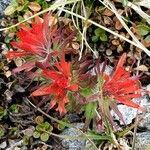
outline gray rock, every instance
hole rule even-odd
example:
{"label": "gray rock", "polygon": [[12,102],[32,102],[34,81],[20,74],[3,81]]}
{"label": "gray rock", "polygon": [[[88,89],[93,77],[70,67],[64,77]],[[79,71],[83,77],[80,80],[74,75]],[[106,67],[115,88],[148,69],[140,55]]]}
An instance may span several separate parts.
{"label": "gray rock", "polygon": [[[139,111],[138,110],[138,115],[139,115],[144,119],[140,122],[139,126],[141,127],[145,127],[150,129],[150,114],[149,116],[150,112],[149,114],[150,110],[150,104],[149,100],[147,96],[144,96],[140,98],[133,100],[137,103],[141,102],[140,103],[140,106],[144,107],[146,111],[143,112]],[[132,123],[133,119],[136,117],[137,113],[137,109],[130,107],[129,107],[125,105],[120,105],[122,104],[118,105],[118,108],[119,110],[122,114],[124,121],[126,124],[127,125],[131,123]],[[123,125],[123,123],[116,114],[112,111],[111,113],[113,117],[114,116],[115,119],[120,121],[120,124]]]}
{"label": "gray rock", "polygon": [[[77,139],[73,140],[67,139],[63,139],[62,142],[62,144],[65,149],[66,150],[83,150],[86,142],[86,140]],[[77,137],[81,135],[81,133],[80,133],[76,130],[73,128],[68,128],[64,130],[62,134],[63,135],[71,137],[71,136],[73,137],[77,136]],[[72,125],[74,125],[74,126],[80,129],[82,129],[84,125],[83,123],[77,123]]]}
{"label": "gray rock", "polygon": [[[127,125],[133,122],[131,121],[136,117],[137,111],[137,109],[132,108],[125,105],[118,105],[118,108],[122,115],[125,123]],[[123,125],[123,123],[117,115],[118,114],[115,114],[112,110],[111,112],[112,116],[117,120],[119,120],[121,125]]]}
{"label": "gray rock", "polygon": [[136,142],[135,146],[135,150],[150,150],[150,132],[144,132],[142,133],[137,133]]}
{"label": "gray rock", "polygon": [[[150,87],[150,83],[148,86],[147,84],[146,90],[150,92]],[[150,94],[149,92],[149,97],[150,95]]]}
{"label": "gray rock", "polygon": [[21,93],[25,92],[25,89],[19,85],[15,85],[14,88],[15,91]]}
{"label": "gray rock", "polygon": [[7,144],[5,140],[4,142],[0,143],[0,149],[2,149],[6,148]]}
{"label": "gray rock", "polygon": [[144,117],[143,115],[142,119],[139,124],[139,127],[145,128],[150,131],[150,107],[149,109],[145,114],[144,112]]}
{"label": "gray rock", "polygon": [[5,9],[10,3],[12,0],[0,0],[0,18],[2,18],[3,13]]}
{"label": "gray rock", "polygon": [[145,109],[144,113],[143,111],[143,114],[140,115],[142,119],[139,124],[139,127],[141,127],[145,128],[150,131],[150,100],[148,96],[142,101],[142,105]]}
{"label": "gray rock", "polygon": [[[105,74],[110,75],[113,70],[113,68],[111,66],[107,65],[105,67],[104,73],[107,73]],[[90,70],[90,72],[92,75],[96,75],[95,69],[97,72],[97,68],[95,66],[94,68]],[[103,66],[104,63],[100,63],[99,69],[102,70]]]}

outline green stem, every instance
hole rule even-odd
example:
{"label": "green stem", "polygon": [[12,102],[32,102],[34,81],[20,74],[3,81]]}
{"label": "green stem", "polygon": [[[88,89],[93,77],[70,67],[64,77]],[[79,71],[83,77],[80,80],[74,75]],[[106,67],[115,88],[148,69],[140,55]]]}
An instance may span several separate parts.
{"label": "green stem", "polygon": [[88,136],[88,138],[95,140],[110,140],[110,136],[105,137],[107,136],[100,136],[98,135],[99,136],[93,135],[95,136],[89,135],[85,135],[87,136],[86,138],[84,135],[70,136],[61,134],[63,135],[58,134],[60,135],[50,132],[49,132],[45,130],[40,130],[50,135],[64,139],[75,140],[86,140]]}
{"label": "green stem", "polygon": [[84,133],[79,129],[76,127],[68,123],[64,122],[52,117],[53,116],[51,116],[47,114],[39,108],[38,108],[32,103],[27,99],[25,100],[29,102],[28,103],[40,112],[48,118],[58,123],[70,128],[74,128],[75,130],[79,132],[84,136],[85,136],[86,139],[89,140],[90,143],[94,146],[95,150],[99,150],[98,149],[92,140]]}

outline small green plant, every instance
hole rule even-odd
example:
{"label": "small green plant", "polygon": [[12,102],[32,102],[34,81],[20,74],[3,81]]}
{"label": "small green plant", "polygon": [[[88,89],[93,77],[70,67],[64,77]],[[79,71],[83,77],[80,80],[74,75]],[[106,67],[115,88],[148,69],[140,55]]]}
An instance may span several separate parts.
{"label": "small green plant", "polygon": [[29,143],[30,137],[29,137],[25,135],[24,137],[23,135],[23,145],[28,145]]}
{"label": "small green plant", "polygon": [[7,115],[7,110],[0,106],[0,120],[5,116]]}
{"label": "small green plant", "polygon": [[[117,141],[117,137],[123,135],[123,133],[119,133],[118,136],[114,133],[114,129],[118,130],[111,114],[112,109],[119,117],[123,122],[123,117],[121,113],[117,108],[117,104],[121,103],[127,106],[143,110],[140,106],[132,101],[132,99],[141,97],[141,87],[139,83],[139,76],[133,76],[128,72],[124,66],[127,56],[126,52],[123,54],[111,74],[105,73],[106,68],[106,64],[100,64],[100,59],[92,59],[83,52],[83,60],[74,62],[66,59],[66,56],[75,50],[72,45],[75,35],[74,31],[67,25],[60,27],[55,16],[51,14],[45,14],[44,19],[37,17],[27,26],[24,24],[20,26],[20,30],[17,34],[18,40],[11,42],[12,46],[17,49],[8,52],[5,56],[9,59],[15,59],[22,56],[26,61],[19,67],[14,70],[14,73],[24,71],[36,76],[31,76],[31,80],[36,77],[41,78],[39,81],[41,82],[40,87],[36,86],[31,94],[31,97],[38,97],[39,103],[38,108],[49,102],[47,112],[48,113],[52,108],[59,112],[61,117],[70,111],[65,107],[71,103],[73,105],[68,107],[72,112],[83,111],[85,122],[84,129],[88,129],[90,124],[93,123],[93,126],[91,130],[95,131],[95,127],[98,131],[102,131],[104,135],[103,137],[99,134],[95,133],[90,134],[92,139],[106,140],[110,141],[119,147]],[[49,122],[44,122],[43,116],[38,116],[35,118],[36,128],[30,131],[30,136],[26,133],[23,138],[24,145],[28,145],[30,138],[40,139],[45,142],[49,140],[53,128]],[[94,30],[94,35],[92,38],[93,43],[99,41],[104,42],[109,41],[105,30],[98,28]],[[10,108],[10,111],[16,113],[19,111],[17,105],[13,104]],[[61,130],[65,129],[65,124],[58,124],[58,129]],[[142,33],[143,36],[149,33],[147,26]],[[69,122],[65,117],[61,120],[67,123]],[[75,110],[75,104],[79,104],[79,108]],[[48,21],[52,18],[52,22]],[[34,8],[30,6],[29,9]]]}
{"label": "small green plant", "polygon": [[10,106],[9,110],[14,113],[18,113],[19,112],[19,108],[17,104],[14,104]]}
{"label": "small green plant", "polygon": [[0,138],[2,138],[4,136],[5,132],[4,128],[1,124],[0,127]]}
{"label": "small green plant", "polygon": [[[64,130],[66,126],[62,124],[58,124],[57,127],[57,129],[62,131],[63,130]],[[60,121],[62,121],[66,123],[70,123],[67,117],[65,117]]]}
{"label": "small green plant", "polygon": [[141,25],[136,26],[137,32],[142,36],[148,35],[150,32],[150,27],[144,24],[139,24]]}
{"label": "small green plant", "polygon": [[53,127],[47,122],[45,122],[37,125],[35,130],[33,134],[34,139],[35,138],[39,138],[43,141],[46,142],[49,138],[50,134],[53,129]]}
{"label": "small green plant", "polygon": [[10,129],[10,133],[9,131],[10,135],[14,136],[18,135],[19,131],[18,127],[11,127]]}
{"label": "small green plant", "polygon": [[28,0],[12,0],[10,5],[6,8],[4,12],[6,16],[7,14],[7,16],[11,15],[17,11],[20,12],[18,11],[23,11],[23,10],[27,5],[29,2]]}
{"label": "small green plant", "polygon": [[92,38],[92,41],[95,42],[99,41],[99,40],[103,42],[105,42],[109,39],[108,38],[106,34],[105,30],[101,29],[102,28],[97,28],[96,30],[95,28],[94,35]]}

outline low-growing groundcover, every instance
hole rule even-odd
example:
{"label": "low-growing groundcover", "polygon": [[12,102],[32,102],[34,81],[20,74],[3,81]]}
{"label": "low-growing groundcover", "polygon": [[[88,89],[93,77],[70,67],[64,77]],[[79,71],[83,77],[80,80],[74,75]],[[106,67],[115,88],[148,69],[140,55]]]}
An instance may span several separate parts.
{"label": "low-growing groundcover", "polygon": [[[132,42],[129,37],[129,33],[125,31],[122,25],[112,11],[98,1],[79,1],[42,1],[38,0],[32,1],[27,0],[19,1],[13,0],[10,5],[6,8],[5,13],[6,17],[0,23],[11,27],[4,28],[1,51],[0,73],[1,71],[0,90],[2,93],[2,97],[0,101],[0,130],[1,148],[5,149],[19,147],[23,149],[65,149],[60,142],[62,138],[69,139],[86,139],[90,144],[89,148],[85,143],[85,149],[130,149],[134,149],[135,141],[135,134],[137,129],[138,117],[129,126],[124,122],[124,118],[118,108],[118,104],[122,104],[142,112],[147,111],[135,100],[141,98],[143,94],[149,94],[149,91],[143,90],[142,85],[147,85],[148,81],[144,80],[149,77],[149,60],[146,55],[150,55],[146,50],[149,46],[149,35],[150,29],[146,22],[138,17],[134,24],[132,18],[135,14],[130,14],[126,8],[125,3],[119,2],[112,3],[120,11],[122,16],[126,15],[125,21],[145,47],[144,49],[145,53],[138,47],[133,47]],[[82,134],[78,137],[66,136],[60,134],[67,128],[73,128]],[[112,111],[113,111],[125,125],[121,125],[119,121],[115,120]],[[81,129],[76,128],[75,123],[84,123],[83,128]],[[115,30],[116,34],[110,31],[106,32],[107,28],[110,30]],[[96,22],[103,26],[101,30]],[[146,60],[142,60],[142,55]],[[96,21],[94,24],[91,20]],[[110,65],[113,67],[109,70]]]}

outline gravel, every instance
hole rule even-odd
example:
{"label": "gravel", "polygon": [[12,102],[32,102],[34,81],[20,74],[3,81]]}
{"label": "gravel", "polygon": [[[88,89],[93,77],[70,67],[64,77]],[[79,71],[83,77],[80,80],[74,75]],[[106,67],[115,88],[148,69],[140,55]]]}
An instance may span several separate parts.
{"label": "gravel", "polygon": [[0,19],[1,17],[2,19],[3,13],[5,9],[10,3],[12,0],[0,0]]}

